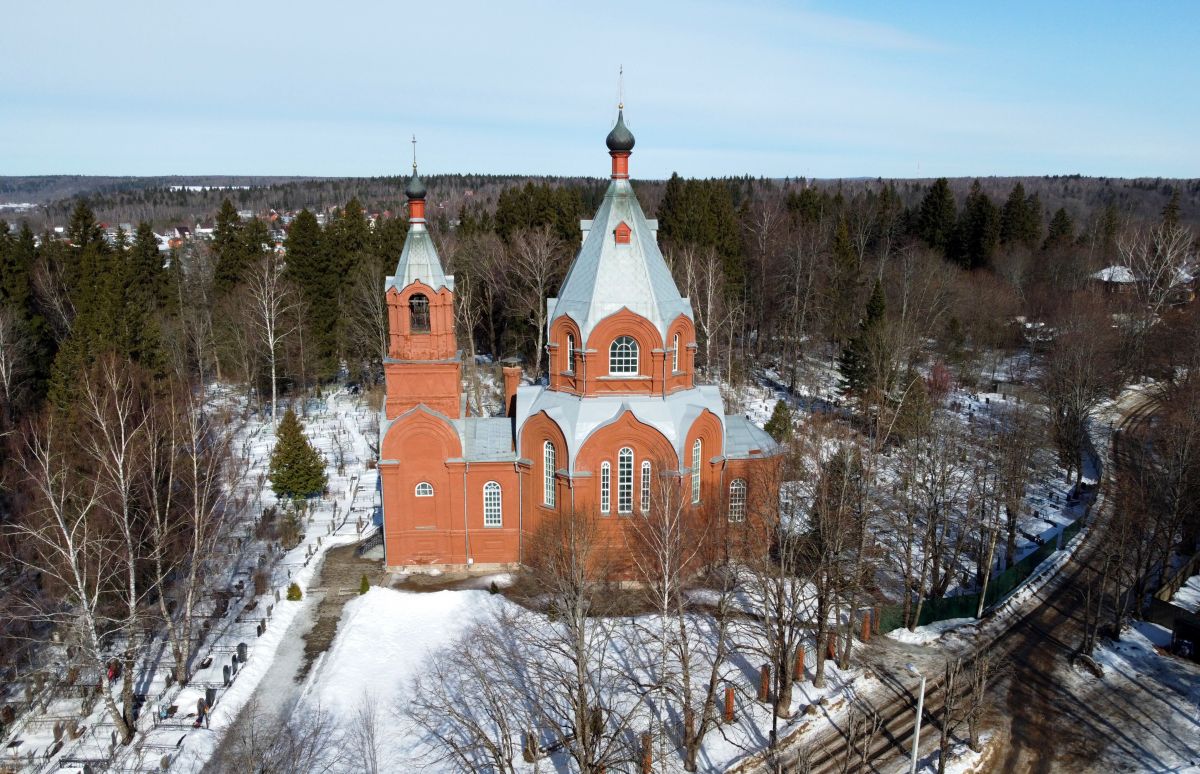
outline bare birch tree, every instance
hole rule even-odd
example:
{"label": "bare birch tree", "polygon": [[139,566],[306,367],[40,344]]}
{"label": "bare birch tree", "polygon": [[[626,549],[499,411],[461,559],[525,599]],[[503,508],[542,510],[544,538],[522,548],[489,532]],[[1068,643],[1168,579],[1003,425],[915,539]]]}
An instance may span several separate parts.
{"label": "bare birch tree", "polygon": [[563,263],[561,257],[564,247],[560,238],[555,235],[548,225],[535,230],[522,229],[513,234],[509,250],[510,267],[508,277],[508,294],[517,313],[527,319],[534,328],[535,345],[534,349],[533,376],[535,380],[541,376],[547,324],[547,298],[560,281]]}
{"label": "bare birch tree", "polygon": [[269,363],[271,398],[271,414],[273,425],[278,423],[277,406],[278,386],[277,365],[280,345],[299,328],[298,308],[299,296],[285,277],[283,268],[272,254],[262,259],[250,276],[247,285],[251,313],[249,320],[261,344],[265,349]]}
{"label": "bare birch tree", "polygon": [[[68,462],[67,450],[74,445],[50,416],[26,435],[20,464],[33,502],[26,518],[3,525],[5,535],[13,549],[7,560],[40,580],[26,606],[35,616],[64,632],[67,642],[76,646],[84,666],[97,676],[106,675],[109,656],[129,632],[123,625],[125,616],[111,617],[108,590],[123,583],[120,539],[109,527],[101,503],[107,494],[96,478],[82,474]],[[109,689],[102,683],[101,698],[107,714],[123,741],[132,738],[132,725]]]}

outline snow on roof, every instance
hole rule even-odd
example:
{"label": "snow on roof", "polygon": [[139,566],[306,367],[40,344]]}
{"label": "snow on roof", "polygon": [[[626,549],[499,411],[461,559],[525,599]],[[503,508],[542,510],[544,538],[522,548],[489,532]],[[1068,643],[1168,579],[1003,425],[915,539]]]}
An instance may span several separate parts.
{"label": "snow on roof", "polygon": [[[681,314],[693,318],[690,301],[681,296],[656,241],[657,222],[646,218],[628,180],[618,179],[612,181],[593,220],[581,222],[584,234],[583,244],[563,282],[557,298],[547,299],[549,325],[562,315],[568,315],[579,325],[581,337],[586,343],[592,329],[604,318],[625,308],[648,319],[665,339],[667,326]],[[614,232],[622,222],[632,230],[628,244],[617,244]]]}
{"label": "snow on roof", "polygon": [[1095,279],[1105,282],[1121,284],[1127,284],[1135,282],[1136,278],[1131,269],[1125,266],[1117,265],[1113,265],[1096,272],[1091,276]]}

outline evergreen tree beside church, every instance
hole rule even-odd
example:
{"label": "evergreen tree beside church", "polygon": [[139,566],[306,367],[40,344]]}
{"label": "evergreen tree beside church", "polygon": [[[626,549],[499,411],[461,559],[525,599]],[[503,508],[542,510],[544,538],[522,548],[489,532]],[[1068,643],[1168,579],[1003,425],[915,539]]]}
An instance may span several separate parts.
{"label": "evergreen tree beside church", "polygon": [[268,476],[275,494],[280,500],[301,499],[320,494],[326,486],[327,478],[324,461],[321,455],[312,445],[306,436],[302,425],[292,409],[288,409],[281,420],[276,435],[276,442],[270,461]]}
{"label": "evergreen tree beside church", "polygon": [[839,359],[839,369],[841,376],[840,388],[843,394],[864,398],[873,391],[884,389],[883,376],[877,363],[880,340],[883,333],[886,305],[881,283],[877,279],[867,303],[865,314],[859,323],[858,330],[843,349]]}

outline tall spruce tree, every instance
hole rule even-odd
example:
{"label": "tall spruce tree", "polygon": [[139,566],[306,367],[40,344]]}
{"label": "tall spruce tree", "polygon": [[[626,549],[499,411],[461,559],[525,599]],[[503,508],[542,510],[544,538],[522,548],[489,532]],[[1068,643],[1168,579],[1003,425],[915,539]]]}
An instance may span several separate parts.
{"label": "tall spruce tree", "polygon": [[1162,213],[1162,223],[1165,228],[1172,229],[1178,227],[1180,215],[1180,192],[1178,187],[1175,187],[1168,202],[1164,207]]}
{"label": "tall spruce tree", "polygon": [[876,279],[863,316],[859,323],[858,330],[843,349],[839,358],[840,388],[843,394],[864,398],[873,392],[883,390],[882,376],[876,363],[879,352],[886,311],[886,302],[881,282]]}
{"label": "tall spruce tree", "polygon": [[1003,206],[1000,217],[1000,227],[999,240],[1000,244],[1006,246],[1024,245],[1028,247],[1035,247],[1040,237],[1040,201],[1027,195],[1022,183],[1018,181],[1012,189]]}
{"label": "tall spruce tree", "polygon": [[836,344],[844,344],[852,334],[859,289],[861,270],[857,256],[850,239],[848,226],[844,217],[839,217],[834,234],[831,274],[827,288],[828,332],[830,340]]}
{"label": "tall spruce tree", "polygon": [[919,205],[916,221],[917,236],[930,248],[946,253],[951,247],[955,232],[957,216],[956,204],[947,179],[943,177],[938,179],[932,184]]}
{"label": "tall spruce tree", "polygon": [[274,492],[279,499],[296,500],[320,494],[328,482],[323,458],[308,440],[303,427],[293,410],[289,408],[281,419],[276,435],[276,442],[269,465],[268,476]]}
{"label": "tall spruce tree", "polygon": [[1075,235],[1073,221],[1065,209],[1060,207],[1054,214],[1050,222],[1046,239],[1043,244],[1043,250],[1048,251],[1067,248],[1074,244]]}
{"label": "tall spruce tree", "polygon": [[968,269],[984,268],[990,264],[992,255],[1000,236],[1000,215],[996,208],[982,188],[979,180],[975,180],[966,199],[957,231],[957,238],[953,256],[958,263]]}
{"label": "tall spruce tree", "polygon": [[295,218],[289,228],[285,242],[285,252],[287,257],[286,274],[295,284],[305,305],[306,343],[319,377],[323,379],[332,377],[337,371],[337,352],[336,329],[339,311],[338,305],[328,302],[336,271],[333,263],[332,251],[326,247],[325,236],[315,216],[305,208]]}
{"label": "tall spruce tree", "polygon": [[215,255],[215,261],[213,273],[213,289],[218,297],[228,293],[241,282],[247,267],[246,257],[241,236],[241,220],[236,209],[230,200],[226,197],[217,213],[212,242],[212,248]]}
{"label": "tall spruce tree", "polygon": [[680,246],[689,244],[699,247],[711,247],[721,259],[726,282],[726,291],[731,296],[740,295],[745,282],[745,272],[741,230],[730,184],[723,180],[686,180],[673,173],[666,186],[657,214],[660,236],[664,242]]}

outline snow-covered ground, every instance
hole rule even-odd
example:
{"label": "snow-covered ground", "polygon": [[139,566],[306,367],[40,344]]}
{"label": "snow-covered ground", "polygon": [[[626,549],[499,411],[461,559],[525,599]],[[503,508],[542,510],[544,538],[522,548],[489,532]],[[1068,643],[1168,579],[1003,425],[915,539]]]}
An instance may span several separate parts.
{"label": "snow-covered ground", "polygon": [[1172,637],[1166,628],[1151,623],[1137,622],[1123,632],[1119,642],[1105,642],[1094,653],[1095,660],[1103,668],[1104,676],[1099,679],[1079,667],[1067,678],[1073,694],[1094,716],[1108,718],[1111,722],[1106,727],[1107,744],[1093,771],[1146,771],[1200,774],[1200,666],[1165,653]]}
{"label": "snow-covered ground", "polygon": [[[312,672],[297,711],[325,711],[342,733],[351,734],[369,697],[389,723],[379,749],[382,770],[441,772],[459,771],[452,763],[433,760],[434,745],[426,733],[404,718],[412,697],[412,679],[428,672],[430,664],[451,649],[471,647],[460,638],[475,625],[490,622],[499,612],[530,614],[502,596],[474,590],[413,593],[376,587],[347,604],[334,643]],[[717,771],[764,744],[772,724],[769,708],[753,699],[758,664],[748,650],[748,631],[734,631],[734,639],[740,644],[726,670],[727,679],[737,685],[737,719],[708,735],[700,756],[702,771]],[[647,728],[653,716],[652,696],[644,689],[652,680],[654,643],[652,617],[618,619],[609,657],[627,666],[629,683],[623,699],[644,704],[632,725],[637,731]],[[827,662],[828,687],[817,691],[810,681],[796,686],[793,698],[794,720],[780,722],[780,734],[799,726],[816,726],[841,717],[847,709],[847,698],[876,679],[855,669],[841,673],[832,662]],[[682,759],[672,753],[661,771],[682,772]],[[564,757],[552,755],[552,770],[568,770]],[[827,700],[817,715],[805,715],[803,708]],[[518,771],[534,771],[534,765],[521,763],[517,753]],[[346,762],[336,770],[354,771],[354,764]],[[553,626],[545,617],[535,614],[543,627]],[[463,696],[465,703],[477,697]]]}
{"label": "snow-covered ground", "polygon": [[[210,627],[196,660],[198,666],[188,687],[167,686],[171,651],[159,632],[139,664],[134,691],[146,696],[132,746],[111,746],[112,727],[100,702],[91,707],[75,690],[47,691],[44,706],[25,714],[4,757],[40,761],[41,770],[71,770],[71,766],[112,764],[126,770],[157,770],[163,760],[172,760],[172,770],[197,771],[216,747],[221,733],[253,694],[275,658],[293,644],[283,640],[291,622],[305,613],[311,601],[286,602],[286,587],[293,582],[306,590],[327,548],[359,539],[361,529],[369,530],[377,498],[377,473],[367,469],[377,426],[377,414],[369,409],[364,398],[341,392],[310,402],[302,419],[309,438],[327,459],[328,496],[311,502],[299,545],[283,554],[255,536],[254,526],[263,509],[277,504],[266,477],[275,432],[268,416],[246,411],[244,395],[217,385],[208,394],[208,409],[245,416],[232,445],[243,471],[231,496],[246,503],[240,522],[233,527],[217,565],[221,575],[213,590],[230,592],[226,614],[215,618],[211,601],[205,610]],[[76,718],[87,730],[52,756],[46,756],[54,741],[54,723]],[[197,702],[208,688],[216,688],[217,698],[208,729],[193,729]],[[248,660],[239,666],[229,687],[224,686],[223,668],[230,665],[239,643],[247,645]],[[262,566],[269,570],[268,593],[255,597],[252,576]],[[173,706],[171,717],[159,716]]]}

